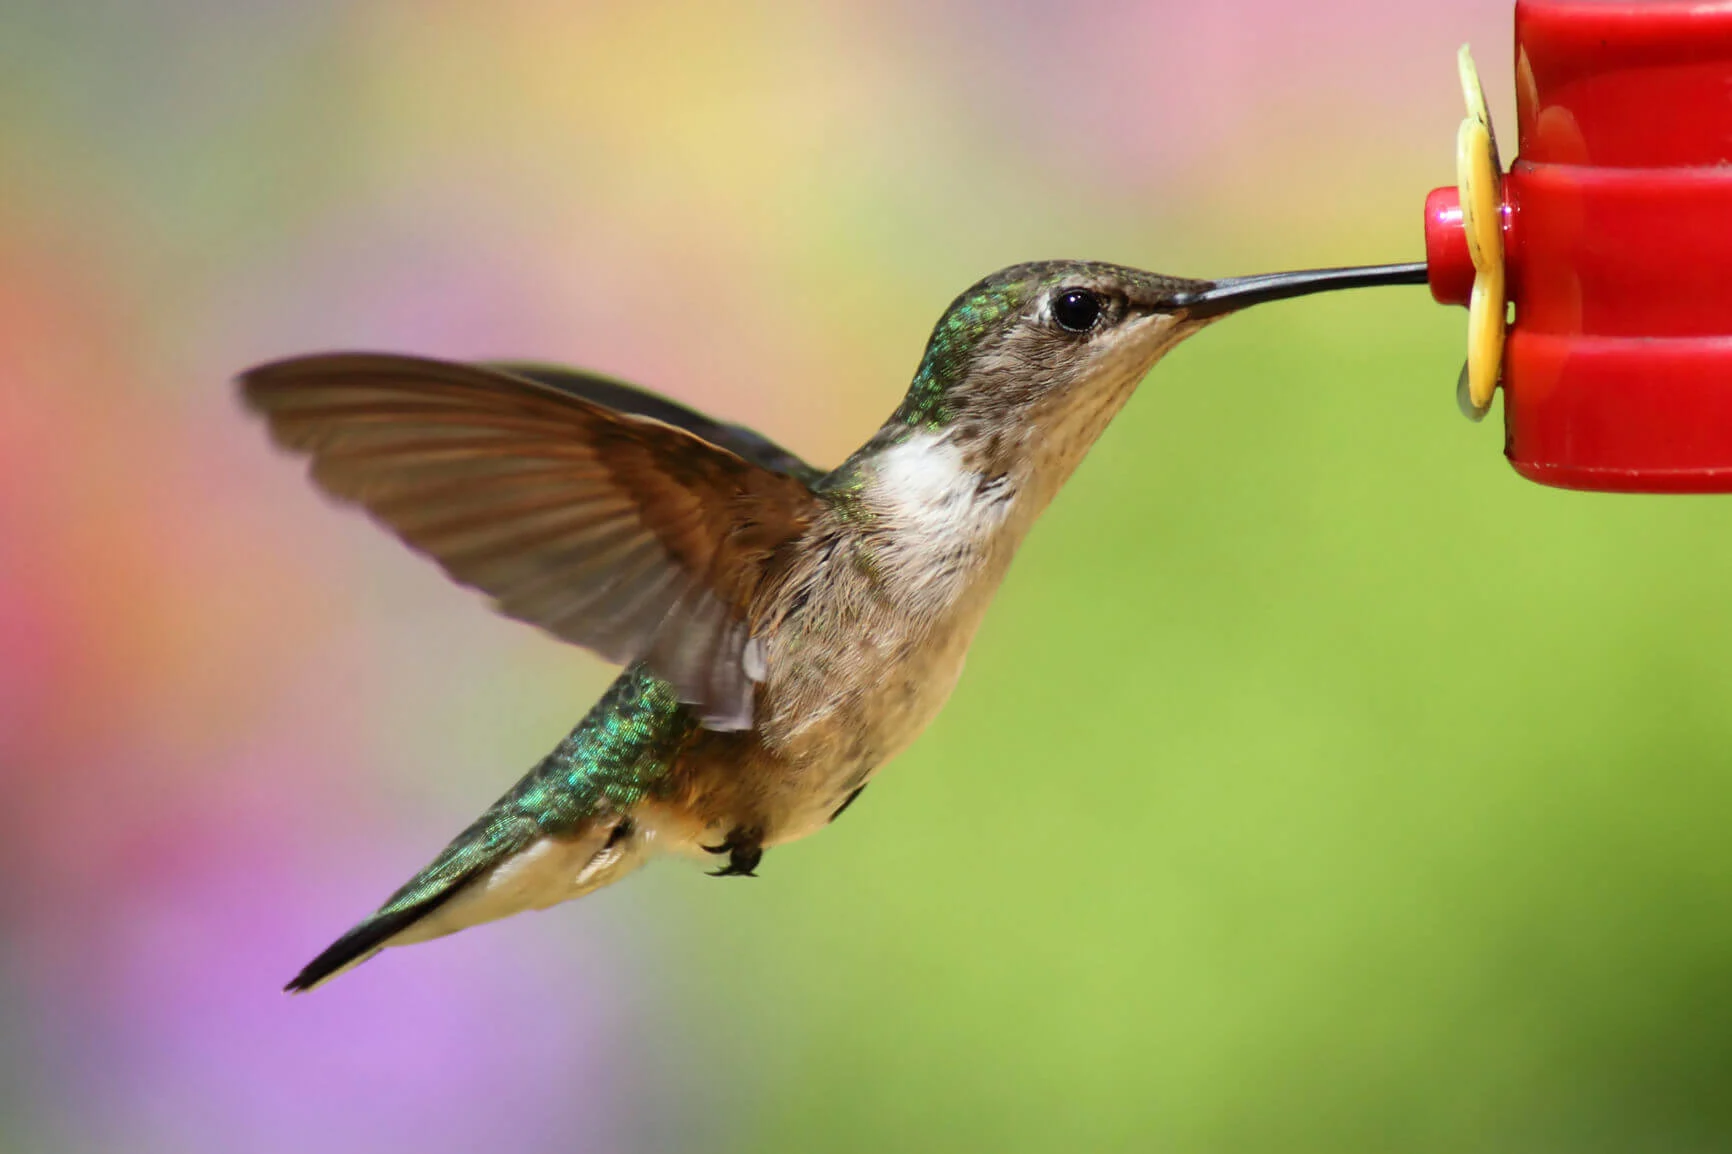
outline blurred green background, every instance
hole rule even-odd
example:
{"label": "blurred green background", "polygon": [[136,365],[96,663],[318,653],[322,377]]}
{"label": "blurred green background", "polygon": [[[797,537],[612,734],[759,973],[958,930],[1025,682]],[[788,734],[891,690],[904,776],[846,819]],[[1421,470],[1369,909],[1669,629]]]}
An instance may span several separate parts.
{"label": "blurred green background", "polygon": [[1732,504],[1547,492],[1513,476],[1495,429],[1454,413],[1466,317],[1409,288],[1272,305],[1209,330],[1159,366],[1028,542],[946,713],[836,828],[769,856],[762,881],[721,883],[668,863],[585,901],[386,956],[306,999],[276,993],[301,963],[392,888],[566,732],[610,671],[486,610],[355,516],[331,511],[239,412],[226,380],[265,357],[348,346],[584,363],[757,426],[819,463],[836,462],[892,409],[940,310],[978,275],[1021,259],[1094,256],[1199,277],[1419,257],[1422,195],[1452,177],[1456,45],[1473,41],[1501,123],[1511,123],[1506,3],[665,4],[0,0],[0,1107],[0,1151],[613,1150],[1712,1151],[1732,1148],[1731,598]]}

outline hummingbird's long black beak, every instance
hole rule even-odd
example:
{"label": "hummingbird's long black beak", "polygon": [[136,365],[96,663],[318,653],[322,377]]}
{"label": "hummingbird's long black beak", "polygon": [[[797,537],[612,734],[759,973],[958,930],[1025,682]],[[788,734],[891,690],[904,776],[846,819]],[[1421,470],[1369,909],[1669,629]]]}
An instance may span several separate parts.
{"label": "hummingbird's long black beak", "polygon": [[1323,292],[1365,287],[1423,284],[1427,282],[1427,264],[1417,263],[1299,271],[1222,279],[1199,291],[1179,294],[1172,302],[1175,308],[1183,308],[1191,317],[1206,318],[1219,316],[1261,303]]}

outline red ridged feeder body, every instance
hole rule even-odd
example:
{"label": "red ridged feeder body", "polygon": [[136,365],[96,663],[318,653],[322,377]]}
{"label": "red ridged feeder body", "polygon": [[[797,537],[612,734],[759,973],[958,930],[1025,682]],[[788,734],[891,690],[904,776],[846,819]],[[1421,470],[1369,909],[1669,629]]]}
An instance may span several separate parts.
{"label": "red ridged feeder body", "polygon": [[[1519,155],[1502,182],[1502,231],[1508,295],[1515,308],[1501,363],[1507,455],[1522,477],[1565,488],[1630,492],[1732,492],[1732,3],[1615,3],[1586,0],[1520,0],[1516,8],[1516,79]],[[1456,189],[1439,189],[1426,204],[1426,241],[1431,291],[1440,302],[1465,304],[1473,281]]]}

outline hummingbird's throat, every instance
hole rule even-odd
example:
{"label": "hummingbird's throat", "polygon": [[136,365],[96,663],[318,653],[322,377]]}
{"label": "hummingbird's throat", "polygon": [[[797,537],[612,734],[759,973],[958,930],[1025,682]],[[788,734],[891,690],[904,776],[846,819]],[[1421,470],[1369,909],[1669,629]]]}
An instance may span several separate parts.
{"label": "hummingbird's throat", "polygon": [[1009,470],[995,472],[981,468],[951,430],[920,431],[879,452],[867,465],[869,478],[859,498],[871,514],[873,562],[893,596],[907,599],[908,608],[925,613],[942,609],[961,595],[972,578],[1007,543],[1005,535],[1015,522],[1021,496],[1015,475]]}

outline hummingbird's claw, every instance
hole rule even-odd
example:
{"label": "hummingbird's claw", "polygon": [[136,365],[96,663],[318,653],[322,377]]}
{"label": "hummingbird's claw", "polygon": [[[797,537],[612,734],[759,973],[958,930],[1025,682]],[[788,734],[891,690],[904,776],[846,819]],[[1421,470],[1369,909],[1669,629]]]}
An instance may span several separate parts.
{"label": "hummingbird's claw", "polygon": [[728,853],[729,862],[719,870],[711,871],[709,876],[718,877],[738,876],[747,877],[756,877],[755,869],[763,858],[762,833],[754,828],[735,827],[720,844],[715,846],[702,846],[705,852],[716,854]]}

